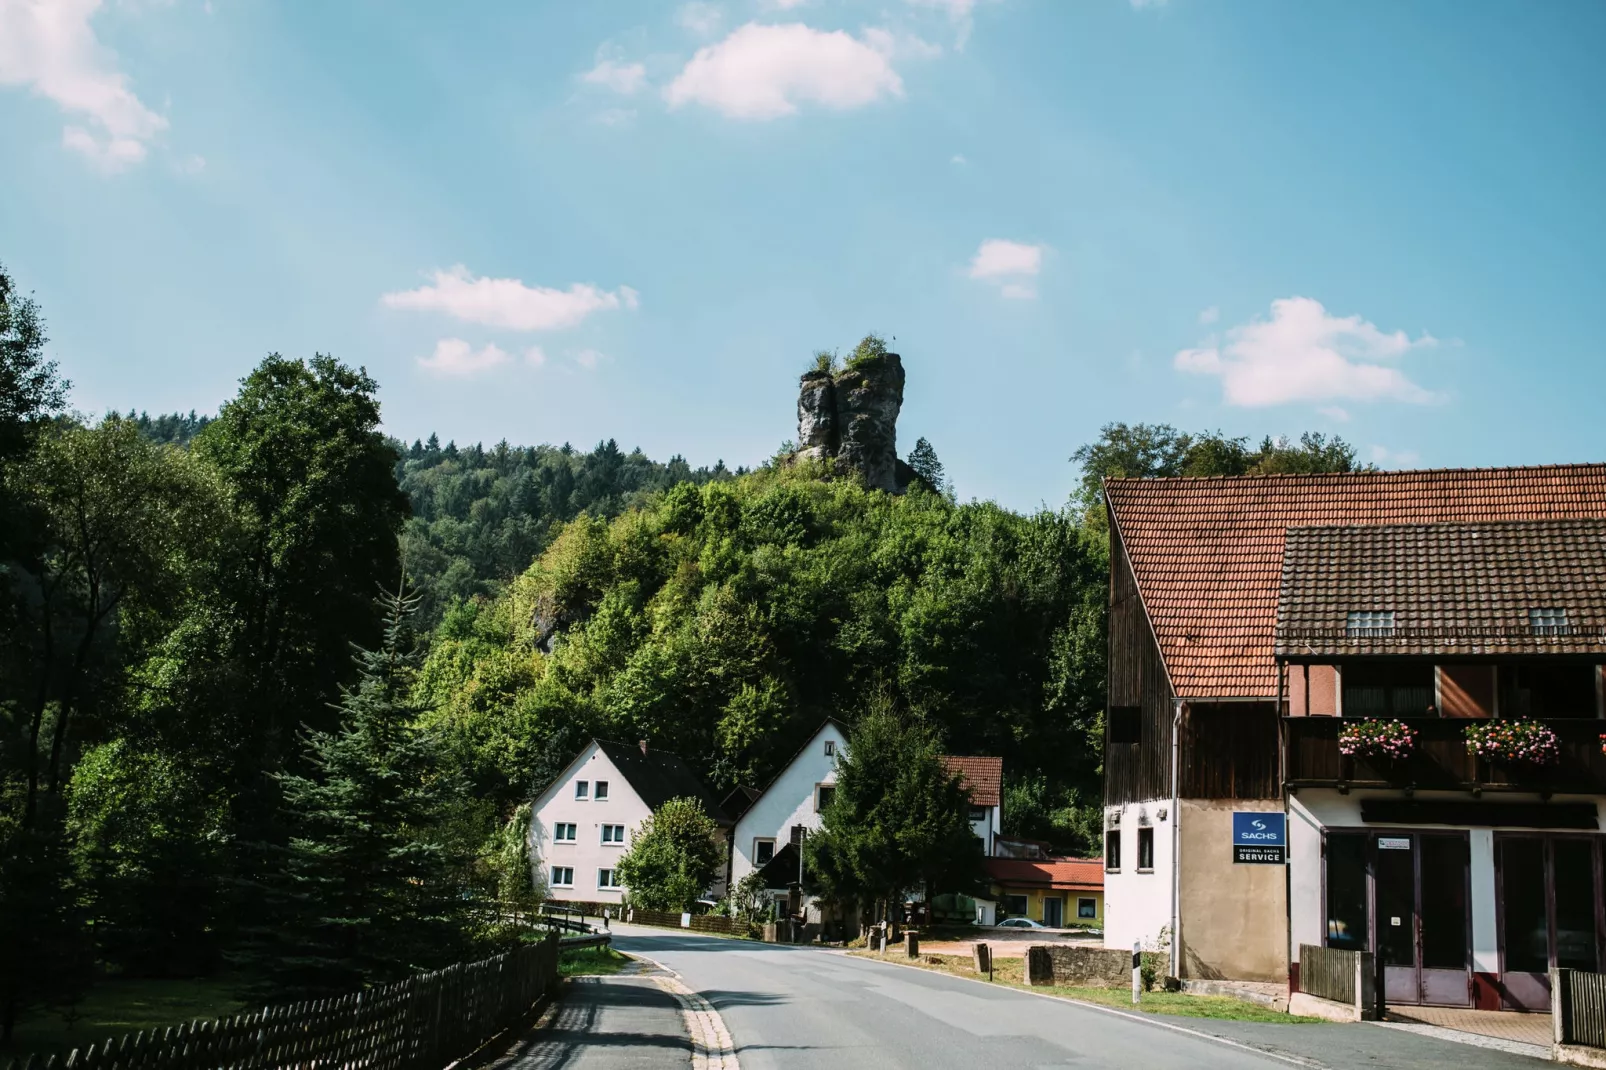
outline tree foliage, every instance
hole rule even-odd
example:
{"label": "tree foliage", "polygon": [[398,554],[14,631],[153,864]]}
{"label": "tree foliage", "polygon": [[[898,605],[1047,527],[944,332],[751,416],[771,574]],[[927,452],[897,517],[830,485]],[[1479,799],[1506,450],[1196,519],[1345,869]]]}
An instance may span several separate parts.
{"label": "tree foliage", "polygon": [[617,863],[616,876],[626,887],[630,904],[645,910],[689,911],[721,872],[725,859],[722,832],[695,798],[679,798],[667,800],[635,831],[628,851]]}

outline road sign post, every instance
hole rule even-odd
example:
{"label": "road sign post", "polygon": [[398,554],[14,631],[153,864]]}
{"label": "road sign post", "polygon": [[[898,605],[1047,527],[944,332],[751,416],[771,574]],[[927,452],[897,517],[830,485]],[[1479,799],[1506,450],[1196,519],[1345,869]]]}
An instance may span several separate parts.
{"label": "road sign post", "polygon": [[1141,941],[1135,941],[1133,946],[1132,961],[1132,1003],[1135,1005],[1139,1004],[1142,984],[1141,975]]}

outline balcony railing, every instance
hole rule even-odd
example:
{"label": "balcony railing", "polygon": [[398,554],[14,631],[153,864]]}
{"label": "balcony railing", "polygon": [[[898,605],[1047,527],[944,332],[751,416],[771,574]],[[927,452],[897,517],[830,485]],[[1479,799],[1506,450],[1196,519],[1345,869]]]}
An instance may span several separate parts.
{"label": "balcony railing", "polygon": [[1594,718],[1543,719],[1559,739],[1559,759],[1553,764],[1536,768],[1485,761],[1468,752],[1464,733],[1468,724],[1479,722],[1455,718],[1400,718],[1417,732],[1416,745],[1410,757],[1397,761],[1346,757],[1338,751],[1338,736],[1343,725],[1361,720],[1318,716],[1284,717],[1287,728],[1287,779],[1290,786],[1384,787],[1447,790],[1477,790],[1596,794],[1606,792],[1606,754],[1602,754],[1601,734],[1606,731],[1606,720]]}

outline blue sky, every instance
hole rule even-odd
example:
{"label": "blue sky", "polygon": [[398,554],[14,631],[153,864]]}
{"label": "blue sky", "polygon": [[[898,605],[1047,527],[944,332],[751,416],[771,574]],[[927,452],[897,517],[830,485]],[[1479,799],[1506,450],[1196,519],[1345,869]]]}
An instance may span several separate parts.
{"label": "blue sky", "polygon": [[1065,0],[718,0],[702,3],[435,3],[236,0],[0,0],[0,260],[42,304],[78,409],[214,410],[263,354],[330,352],[379,379],[387,429],[397,436],[639,446],[655,457],[756,464],[795,432],[795,379],[816,348],[846,349],[871,329],[893,338],[910,371],[899,446],[931,438],[963,498],[993,498],[1017,508],[1062,504],[1076,477],[1068,455],[1109,420],[1152,421],[1249,435],[1338,432],[1385,467],[1600,461],[1605,374],[1606,6],[1591,4]]}

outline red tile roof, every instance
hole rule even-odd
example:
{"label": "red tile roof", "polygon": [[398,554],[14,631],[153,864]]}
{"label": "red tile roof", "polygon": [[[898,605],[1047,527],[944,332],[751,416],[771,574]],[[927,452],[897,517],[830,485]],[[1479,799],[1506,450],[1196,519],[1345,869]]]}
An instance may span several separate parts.
{"label": "red tile roof", "polygon": [[1002,757],[964,756],[945,756],[940,759],[948,770],[959,775],[961,779],[961,785],[970,797],[972,805],[998,807],[1001,803],[1002,775]]}
{"label": "red tile roof", "polygon": [[1102,890],[1104,885],[1104,862],[1099,859],[1052,858],[1039,860],[1010,859],[989,857],[984,860],[984,869],[990,881],[1007,888],[1045,888],[1083,891]]}
{"label": "red tile roof", "polygon": [[1196,478],[1107,479],[1105,492],[1176,693],[1183,698],[1275,697],[1276,689],[1273,642],[1286,529],[1320,525],[1415,524],[1606,517],[1606,463],[1541,467]]}

